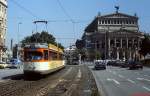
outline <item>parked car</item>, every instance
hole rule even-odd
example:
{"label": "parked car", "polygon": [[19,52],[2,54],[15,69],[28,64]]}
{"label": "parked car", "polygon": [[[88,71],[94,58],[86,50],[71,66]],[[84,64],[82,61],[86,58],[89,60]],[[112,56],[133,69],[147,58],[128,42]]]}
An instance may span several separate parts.
{"label": "parked car", "polygon": [[130,66],[129,65],[128,61],[122,61],[120,64],[121,69],[122,68],[126,68]]}
{"label": "parked car", "polygon": [[78,60],[73,60],[72,63],[74,65],[78,65],[79,64]]}
{"label": "parked car", "polygon": [[129,68],[130,70],[135,69],[140,69],[138,68],[143,69],[143,64],[141,62],[137,61],[129,61]]}
{"label": "parked car", "polygon": [[106,69],[106,64],[103,62],[95,61],[95,64],[94,69],[98,70],[102,69]]}
{"label": "parked car", "polygon": [[5,68],[9,65],[5,63],[7,62],[0,62],[0,69],[1,69]]}
{"label": "parked car", "polygon": [[21,63],[22,62],[18,59],[12,59],[11,58],[10,63],[7,67],[8,68],[15,69],[20,67]]}
{"label": "parked car", "polygon": [[109,66],[114,66],[116,63],[116,61],[108,61],[107,64]]}

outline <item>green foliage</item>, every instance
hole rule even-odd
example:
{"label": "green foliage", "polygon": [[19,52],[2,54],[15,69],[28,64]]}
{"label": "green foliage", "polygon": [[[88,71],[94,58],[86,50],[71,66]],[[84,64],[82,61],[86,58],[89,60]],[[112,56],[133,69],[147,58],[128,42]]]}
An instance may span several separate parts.
{"label": "green foliage", "polygon": [[76,46],[78,49],[82,49],[85,45],[84,41],[82,40],[77,40],[76,42]]}
{"label": "green foliage", "polygon": [[[49,45],[49,43],[53,44],[57,46],[57,43],[55,37],[47,32],[43,31],[40,33],[38,33],[38,32],[34,34],[33,34],[30,36],[25,37],[21,42],[22,44],[29,43],[48,43]],[[64,48],[59,42],[58,45],[60,48]]]}
{"label": "green foliage", "polygon": [[150,35],[146,34],[143,36],[145,37],[142,41],[142,43],[140,47],[141,47],[141,50],[139,52],[145,56],[147,53],[150,53],[150,45],[149,47],[150,43]]}

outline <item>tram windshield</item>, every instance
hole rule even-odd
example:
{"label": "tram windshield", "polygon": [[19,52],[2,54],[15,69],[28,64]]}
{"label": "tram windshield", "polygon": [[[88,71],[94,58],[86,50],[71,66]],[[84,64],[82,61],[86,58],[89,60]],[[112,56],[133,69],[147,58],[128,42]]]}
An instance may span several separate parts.
{"label": "tram windshield", "polygon": [[24,60],[27,61],[38,60],[42,60],[43,56],[42,52],[36,51],[29,51],[25,52],[24,56]]}

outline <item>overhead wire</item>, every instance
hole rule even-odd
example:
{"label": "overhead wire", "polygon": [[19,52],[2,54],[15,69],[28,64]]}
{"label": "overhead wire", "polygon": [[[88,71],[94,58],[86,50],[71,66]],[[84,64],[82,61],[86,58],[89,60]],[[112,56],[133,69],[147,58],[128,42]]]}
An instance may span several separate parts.
{"label": "overhead wire", "polygon": [[73,19],[71,17],[67,12],[61,3],[60,0],[57,0],[58,3],[64,13],[69,19],[72,23],[75,23]]}
{"label": "overhead wire", "polygon": [[27,13],[34,17],[34,18],[39,19],[39,17],[29,10],[20,4],[15,0],[9,0],[16,5]]}

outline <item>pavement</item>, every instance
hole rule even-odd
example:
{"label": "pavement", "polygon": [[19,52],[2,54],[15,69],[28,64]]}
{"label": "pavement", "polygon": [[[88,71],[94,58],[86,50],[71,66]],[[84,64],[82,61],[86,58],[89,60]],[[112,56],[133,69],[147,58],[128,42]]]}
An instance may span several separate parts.
{"label": "pavement", "polygon": [[126,68],[122,68],[109,66],[108,65],[106,70],[93,70],[93,67],[95,66],[90,65],[89,68],[92,72],[94,77],[99,91],[102,96],[150,96],[150,68],[144,67],[143,70],[129,70]]}
{"label": "pavement", "polygon": [[4,68],[6,69],[0,69],[0,80],[1,80],[5,77],[19,74],[23,74],[23,69],[22,68],[14,69]]}

